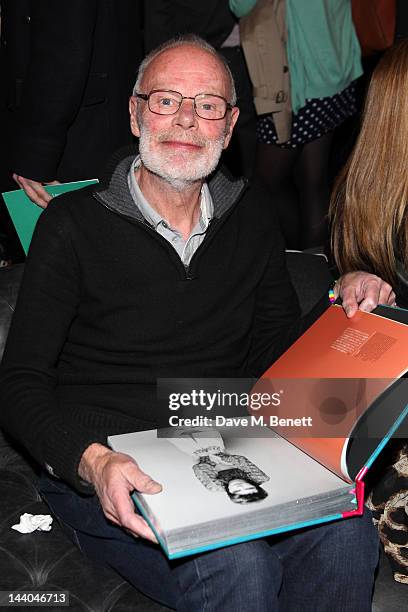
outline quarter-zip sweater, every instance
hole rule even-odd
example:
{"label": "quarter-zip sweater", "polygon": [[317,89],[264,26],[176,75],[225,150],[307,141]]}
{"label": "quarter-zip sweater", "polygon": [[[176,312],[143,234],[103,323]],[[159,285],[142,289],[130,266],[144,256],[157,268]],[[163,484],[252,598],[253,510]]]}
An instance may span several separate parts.
{"label": "quarter-zip sweater", "polygon": [[208,183],[214,205],[214,217],[201,244],[186,268],[171,245],[146,223],[131,197],[127,182],[127,175],[134,156],[128,156],[119,161],[101,184],[63,195],[53,200],[41,216],[34,234],[2,364],[0,421],[2,426],[25,446],[38,462],[51,467],[53,471],[79,491],[88,490],[78,477],[77,470],[82,453],[93,442],[106,443],[106,435],[153,427],[162,422],[156,397],[157,378],[259,376],[302,331],[298,302],[286,269],[282,237],[269,199],[260,187],[247,185],[244,180],[234,180],[219,170]]}

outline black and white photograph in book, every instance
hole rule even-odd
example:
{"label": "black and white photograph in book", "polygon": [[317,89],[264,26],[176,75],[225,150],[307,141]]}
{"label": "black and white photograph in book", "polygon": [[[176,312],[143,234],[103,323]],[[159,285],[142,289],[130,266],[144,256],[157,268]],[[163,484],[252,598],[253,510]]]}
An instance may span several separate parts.
{"label": "black and white photograph in book", "polygon": [[172,432],[172,428],[162,431],[161,435],[165,438],[167,434],[171,435],[170,441],[181,451],[193,457],[195,462],[192,467],[195,476],[208,491],[219,492],[225,492],[230,500],[235,503],[244,504],[263,500],[268,494],[260,485],[270,480],[269,476],[258,467],[245,456],[232,454],[226,450],[223,437],[217,429],[210,433],[215,437],[207,438],[205,429],[199,429],[177,428],[176,432]]}

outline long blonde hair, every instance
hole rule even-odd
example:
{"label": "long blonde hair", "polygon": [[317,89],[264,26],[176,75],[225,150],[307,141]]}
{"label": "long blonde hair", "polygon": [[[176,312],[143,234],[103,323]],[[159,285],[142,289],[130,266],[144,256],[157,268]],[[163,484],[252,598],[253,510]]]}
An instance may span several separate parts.
{"label": "long blonde hair", "polygon": [[396,283],[396,254],[408,270],[408,55],[408,40],[404,39],[386,52],[374,71],[367,94],[360,134],[350,157],[336,181],[330,204],[329,216],[332,227],[332,248],[335,259],[341,273],[360,269],[373,272],[392,284]]}

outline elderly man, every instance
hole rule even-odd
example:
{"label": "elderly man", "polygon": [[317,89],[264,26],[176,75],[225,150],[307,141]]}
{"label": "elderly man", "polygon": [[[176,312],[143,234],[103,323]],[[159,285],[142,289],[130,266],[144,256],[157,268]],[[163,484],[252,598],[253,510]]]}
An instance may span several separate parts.
{"label": "elderly man", "polygon": [[[281,234],[263,190],[217,171],[207,183],[205,179],[215,171],[222,150],[228,145],[238,115],[231,72],[215,50],[199,39],[190,37],[168,43],[149,55],[142,64],[130,104],[131,130],[140,140],[140,157],[122,157],[101,185],[59,197],[47,208],[36,228],[4,359],[2,382],[2,424],[48,470],[40,485],[46,501],[84,552],[111,565],[139,589],[171,607],[189,612],[203,610],[260,611],[284,609],[368,611],[378,550],[377,537],[369,515],[280,537],[248,542],[174,562],[167,562],[145,520],[135,512],[129,493],[135,489],[151,495],[162,489],[128,457],[107,449],[106,435],[158,426],[155,385],[158,377],[259,376],[302,330],[297,300],[286,271]],[[356,284],[353,276],[347,290],[351,315],[363,284],[367,284],[366,299],[395,300],[390,288],[366,276]]]}

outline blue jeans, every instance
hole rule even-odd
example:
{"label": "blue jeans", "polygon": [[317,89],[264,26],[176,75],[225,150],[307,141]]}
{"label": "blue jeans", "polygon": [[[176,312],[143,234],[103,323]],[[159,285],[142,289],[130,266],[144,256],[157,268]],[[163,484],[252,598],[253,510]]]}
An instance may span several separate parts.
{"label": "blue jeans", "polygon": [[71,538],[85,554],[112,567],[139,590],[168,607],[187,612],[270,612],[274,611],[301,612],[370,612],[375,569],[377,565],[379,545],[377,532],[371,521],[371,513],[367,510],[363,516],[293,532],[288,535],[264,538],[169,562],[158,546],[145,540],[132,537],[106,519],[96,497],[82,497],[60,481],[43,476],[40,483],[40,492]]}

